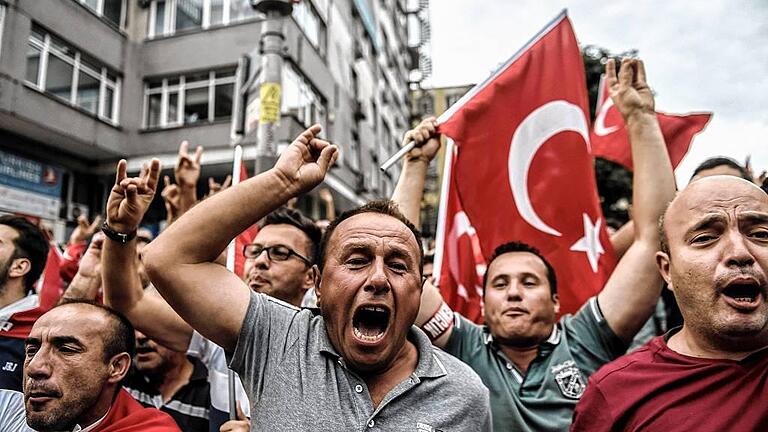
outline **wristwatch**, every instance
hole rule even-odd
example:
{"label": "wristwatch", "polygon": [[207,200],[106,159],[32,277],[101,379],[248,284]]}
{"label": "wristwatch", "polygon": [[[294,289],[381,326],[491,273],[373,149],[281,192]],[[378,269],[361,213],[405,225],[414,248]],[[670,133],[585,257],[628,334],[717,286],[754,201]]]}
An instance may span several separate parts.
{"label": "wristwatch", "polygon": [[120,243],[125,244],[135,238],[137,234],[137,230],[134,230],[128,233],[121,233],[116,231],[109,227],[106,221],[102,225],[101,229],[107,238]]}

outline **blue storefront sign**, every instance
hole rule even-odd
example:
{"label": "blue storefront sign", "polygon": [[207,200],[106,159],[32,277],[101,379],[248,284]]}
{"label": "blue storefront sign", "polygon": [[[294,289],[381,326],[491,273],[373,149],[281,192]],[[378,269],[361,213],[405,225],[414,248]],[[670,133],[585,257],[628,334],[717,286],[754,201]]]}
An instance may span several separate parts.
{"label": "blue storefront sign", "polygon": [[0,150],[0,209],[40,217],[54,219],[58,217],[62,187],[63,168],[38,162]]}

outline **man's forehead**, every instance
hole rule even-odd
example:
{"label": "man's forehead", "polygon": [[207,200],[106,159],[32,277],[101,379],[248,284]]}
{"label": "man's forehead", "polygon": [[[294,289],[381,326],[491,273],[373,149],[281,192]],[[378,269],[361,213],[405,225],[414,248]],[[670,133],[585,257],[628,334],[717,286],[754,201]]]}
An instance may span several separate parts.
{"label": "man's forehead", "polygon": [[489,276],[493,277],[503,275],[535,274],[543,277],[546,276],[547,270],[546,266],[541,258],[530,252],[521,251],[515,252],[507,252],[497,257],[488,268]]}
{"label": "man's forehead", "polygon": [[701,179],[691,184],[680,193],[670,206],[670,216],[678,216],[686,218],[691,214],[707,213],[712,211],[733,209],[748,210],[768,210],[768,195],[757,186],[743,179],[731,176],[715,176]]}
{"label": "man's forehead", "polygon": [[7,225],[0,224],[0,238],[6,241],[13,241],[17,239],[19,234],[15,229]]}
{"label": "man's forehead", "polygon": [[38,337],[44,332],[46,337],[51,337],[63,335],[84,338],[94,334],[98,334],[104,331],[106,323],[108,319],[105,313],[95,308],[85,305],[74,304],[59,306],[41,316],[33,326],[31,334]]}
{"label": "man's forehead", "polygon": [[367,212],[355,215],[341,222],[335,229],[331,240],[334,242],[340,242],[345,245],[349,242],[358,242],[360,243],[385,240],[389,242],[397,243],[410,246],[419,249],[416,238],[412,231],[402,222],[394,217],[388,215],[377,213]]}
{"label": "man's forehead", "polygon": [[270,245],[278,243],[285,244],[290,246],[294,245],[292,243],[300,242],[308,240],[308,236],[300,229],[290,224],[271,224],[260,228],[252,243],[256,243],[269,246]]}

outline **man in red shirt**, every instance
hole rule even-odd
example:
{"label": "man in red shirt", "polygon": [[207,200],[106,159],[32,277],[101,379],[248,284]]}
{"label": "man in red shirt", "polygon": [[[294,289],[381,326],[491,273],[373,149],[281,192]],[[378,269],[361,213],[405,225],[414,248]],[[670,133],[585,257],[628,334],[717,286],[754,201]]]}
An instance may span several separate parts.
{"label": "man in red shirt", "polygon": [[40,317],[25,340],[24,397],[27,424],[38,431],[59,431],[128,432],[138,431],[161,432],[178,432],[178,427],[170,416],[153,408],[144,408],[119,385],[129,370],[135,346],[133,327],[127,319],[103,305],[82,301],[77,301],[57,306]]}
{"label": "man in red shirt", "polygon": [[657,252],[657,263],[662,275],[674,293],[684,319],[684,326],[656,339],[637,351],[605,366],[593,376],[575,412],[572,431],[721,431],[725,430],[744,431],[768,430],[768,412],[763,402],[768,392],[768,195],[751,182],[732,176],[714,176],[692,182],[670,205],[663,219],[661,252]]}

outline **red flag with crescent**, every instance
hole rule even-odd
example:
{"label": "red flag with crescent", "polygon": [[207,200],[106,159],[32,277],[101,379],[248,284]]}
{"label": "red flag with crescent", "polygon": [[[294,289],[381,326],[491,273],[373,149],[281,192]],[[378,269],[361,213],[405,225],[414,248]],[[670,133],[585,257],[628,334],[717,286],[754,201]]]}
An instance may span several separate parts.
{"label": "red flag with crescent", "polygon": [[[476,237],[483,257],[487,262],[497,246],[510,241],[521,241],[538,248],[556,270],[562,314],[575,312],[589,298],[601,290],[615,265],[615,258],[609,242],[596,188],[589,138],[588,102],[582,58],[568,17],[564,11],[486,81],[471,90],[439,119],[439,131],[452,139],[455,157],[448,176],[444,175],[443,191],[452,183],[471,230]],[[439,268],[434,269],[442,292],[456,290],[458,286],[452,274],[465,268],[452,266],[447,251],[458,246],[449,243],[449,231],[456,216],[447,208],[451,197],[442,207],[438,230]]]}
{"label": "red flag with crescent", "polygon": [[[608,94],[608,90],[604,85],[604,75],[600,82],[596,107],[596,117],[590,137],[592,144],[592,152],[595,157],[601,157],[620,164],[629,170],[633,169],[630,143],[623,119]],[[704,129],[712,117],[712,113],[668,114],[657,111],[657,118],[666,143],[668,152],[673,168],[676,168],[688,151],[693,138]]]}

